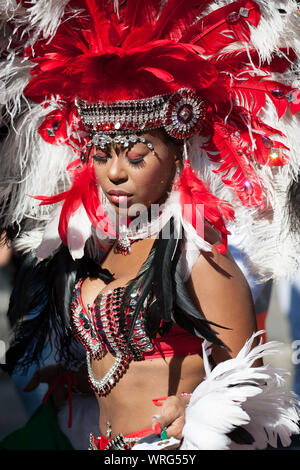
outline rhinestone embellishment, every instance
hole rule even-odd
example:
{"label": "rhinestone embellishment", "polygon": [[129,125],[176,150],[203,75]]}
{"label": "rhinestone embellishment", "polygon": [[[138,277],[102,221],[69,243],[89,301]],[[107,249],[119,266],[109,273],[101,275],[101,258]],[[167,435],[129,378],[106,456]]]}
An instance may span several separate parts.
{"label": "rhinestone embellishment", "polygon": [[206,107],[204,102],[194,91],[183,89],[174,94],[166,105],[165,112],[165,129],[168,134],[178,139],[183,139],[189,137],[194,134],[196,130],[200,132],[203,126],[204,121],[206,117]]}
{"label": "rhinestone embellishment", "polygon": [[[127,340],[131,326],[132,318],[137,302],[138,292],[133,292],[125,309],[125,318],[121,314],[121,305],[126,287],[119,287],[109,291],[99,294],[92,306],[85,312],[80,301],[80,291],[82,280],[76,285],[71,307],[72,313],[72,322],[75,332],[86,348],[88,375],[89,381],[92,388],[99,396],[106,396],[121,378],[123,376],[132,360],[138,361],[143,360],[143,351],[151,351],[154,347],[150,339],[145,332],[144,322],[141,311],[136,322],[132,337],[129,342]],[[92,359],[101,359],[107,352],[108,350],[115,358],[113,365],[101,379],[94,378],[92,368]],[[145,309],[148,303],[148,299],[146,299],[144,307]]]}
{"label": "rhinestone embellishment", "polygon": [[[195,91],[183,88],[171,95],[160,95],[145,99],[110,102],[87,103],[87,101],[76,99],[75,102],[78,112],[83,124],[87,131],[93,133],[95,146],[98,141],[101,148],[113,141],[125,146],[130,144],[130,135],[145,132],[150,129],[165,128],[168,134],[178,139],[183,139],[190,136],[196,131],[201,131],[206,114],[206,106],[203,100],[199,97]],[[134,137],[139,141],[139,137]]]}

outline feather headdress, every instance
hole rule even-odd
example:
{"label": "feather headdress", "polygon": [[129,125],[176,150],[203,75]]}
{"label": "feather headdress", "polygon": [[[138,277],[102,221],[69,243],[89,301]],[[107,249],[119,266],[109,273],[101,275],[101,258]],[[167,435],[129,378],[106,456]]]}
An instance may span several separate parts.
{"label": "feather headdress", "polygon": [[[300,106],[300,95],[296,70],[299,47],[297,6],[294,0],[284,2],[285,14],[281,14],[270,0],[243,0],[233,1],[191,0],[185,1],[133,0],[110,2],[104,0],[34,1],[20,0],[16,3],[7,1],[1,15],[1,27],[5,32],[1,46],[5,56],[0,78],[7,86],[5,119],[11,122],[13,129],[5,144],[5,163],[1,173],[0,188],[2,227],[34,218],[43,223],[51,216],[52,208],[39,207],[36,201],[24,202],[25,194],[38,195],[42,193],[36,182],[37,168],[42,186],[49,194],[43,203],[55,203],[64,198],[53,194],[53,190],[69,188],[70,178],[67,171],[63,172],[59,158],[58,171],[46,176],[47,158],[41,152],[43,147],[57,156],[61,148],[65,149],[65,163],[70,164],[89,142],[91,125],[87,125],[88,119],[94,118],[92,131],[109,134],[122,127],[128,133],[143,132],[133,118],[122,120],[122,110],[107,122],[97,112],[98,103],[105,103],[113,109],[121,103],[138,103],[134,109],[152,99],[161,97],[163,105],[159,115],[146,118],[148,128],[162,127],[171,135],[186,141],[192,168],[186,164],[176,189],[181,193],[180,202],[202,203],[209,208],[204,216],[222,235],[221,251],[226,248],[226,221],[233,221],[233,208],[251,227],[258,223],[259,231],[250,230],[252,238],[246,241],[243,247],[259,270],[265,263],[259,261],[259,256],[281,249],[274,246],[274,241],[285,227],[284,219],[285,191],[290,182],[298,174],[299,162],[295,152],[298,140],[296,131]],[[68,238],[67,222],[79,209],[78,200],[72,200],[79,176],[73,171],[73,185],[61,213],[59,232],[64,243]],[[297,265],[295,250],[287,248],[288,272]],[[99,222],[94,208],[89,207],[88,220],[94,225]],[[243,230],[244,224],[237,217],[231,226],[236,231]],[[281,242],[285,247],[294,245],[286,233]],[[272,266],[263,272],[265,277],[273,275]],[[270,220],[270,212],[280,214],[280,219]],[[85,174],[84,167],[90,163],[83,162],[79,173]],[[86,115],[76,103],[84,103]],[[180,130],[175,123],[176,119],[181,122]],[[258,236],[262,250],[257,249]]]}

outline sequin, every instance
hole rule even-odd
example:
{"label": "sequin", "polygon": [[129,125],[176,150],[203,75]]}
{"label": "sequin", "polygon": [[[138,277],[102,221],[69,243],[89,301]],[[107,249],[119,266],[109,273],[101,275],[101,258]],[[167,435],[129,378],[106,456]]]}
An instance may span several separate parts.
{"label": "sequin", "polygon": [[[154,349],[152,342],[145,332],[144,322],[141,311],[136,323],[133,333],[128,345],[127,340],[130,331],[132,319],[132,314],[135,309],[138,293],[136,292],[132,293],[129,307],[125,309],[125,315],[122,314],[121,309],[123,296],[126,288],[121,287],[99,294],[92,306],[88,308],[88,312],[84,311],[81,301],[80,294],[82,281],[80,281],[75,288],[71,306],[72,316],[72,323],[75,333],[85,346],[87,351],[87,362],[89,381],[94,391],[100,396],[106,396],[116,384],[124,374],[129,365],[132,360],[143,360],[143,351],[150,351]],[[91,359],[101,359],[107,352],[108,350],[115,358],[113,365],[102,379],[97,379],[93,376]]]}

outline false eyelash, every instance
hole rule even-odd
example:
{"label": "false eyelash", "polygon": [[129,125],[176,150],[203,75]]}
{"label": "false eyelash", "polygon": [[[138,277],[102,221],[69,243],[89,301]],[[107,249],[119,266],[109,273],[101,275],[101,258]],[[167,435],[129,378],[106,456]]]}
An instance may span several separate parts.
{"label": "false eyelash", "polygon": [[[145,164],[144,157],[135,160],[129,159],[127,156],[127,159],[130,165],[134,166],[136,168],[141,168],[145,166]],[[101,164],[105,164],[106,163],[108,158],[110,158],[109,156],[103,157],[98,156],[97,154],[93,154],[92,157],[95,160],[99,163]]]}
{"label": "false eyelash", "polygon": [[95,160],[100,163],[104,163],[102,164],[106,163],[108,158],[109,158],[108,156],[104,157],[101,157],[96,154],[94,154],[93,153],[92,158]]}
{"label": "false eyelash", "polygon": [[140,168],[144,167],[146,163],[145,164],[144,158],[138,159],[134,161],[129,159],[128,157],[128,159],[129,163],[136,168]]}

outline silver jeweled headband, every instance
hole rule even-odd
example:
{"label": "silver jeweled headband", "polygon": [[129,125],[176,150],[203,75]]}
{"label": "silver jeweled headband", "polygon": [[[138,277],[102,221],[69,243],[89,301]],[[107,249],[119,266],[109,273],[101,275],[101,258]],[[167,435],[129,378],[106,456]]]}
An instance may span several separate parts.
{"label": "silver jeweled headband", "polygon": [[83,100],[76,99],[75,102],[80,117],[85,128],[94,136],[98,135],[100,139],[103,134],[113,137],[139,133],[144,133],[151,129],[160,128],[164,128],[169,135],[179,140],[189,137],[197,131],[201,131],[206,115],[206,106],[204,101],[199,97],[195,91],[187,89],[181,89],[171,95],[161,95],[139,100],[129,100],[125,101],[89,103]]}

